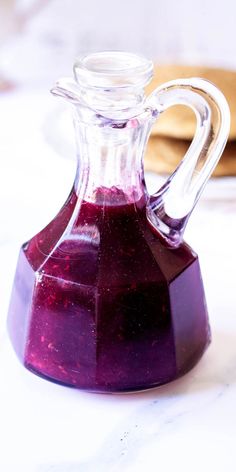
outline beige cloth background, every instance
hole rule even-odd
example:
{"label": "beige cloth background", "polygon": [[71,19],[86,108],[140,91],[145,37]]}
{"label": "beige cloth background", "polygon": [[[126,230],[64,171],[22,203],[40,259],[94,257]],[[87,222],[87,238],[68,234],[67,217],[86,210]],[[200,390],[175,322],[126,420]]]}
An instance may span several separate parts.
{"label": "beige cloth background", "polygon": [[[159,172],[168,173],[172,172],[181,160],[188,148],[193,137],[195,130],[196,122],[194,114],[188,107],[180,106],[176,106],[171,108],[161,115],[154,126],[152,131],[152,135],[149,141],[145,159],[145,163],[146,169]],[[169,80],[180,78],[197,77],[201,77],[211,81],[223,92],[230,106],[231,118],[231,125],[229,139],[226,148],[216,169],[213,175],[236,175],[236,72],[229,70],[202,67],[198,66],[190,66],[170,65],[155,67],[153,80],[147,88],[147,95],[158,86]]]}

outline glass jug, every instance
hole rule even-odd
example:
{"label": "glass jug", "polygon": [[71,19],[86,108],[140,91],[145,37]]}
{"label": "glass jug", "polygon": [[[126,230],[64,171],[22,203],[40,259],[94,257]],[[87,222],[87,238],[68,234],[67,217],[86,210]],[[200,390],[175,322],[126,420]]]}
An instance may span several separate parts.
{"label": "glass jug", "polygon": [[[220,158],[228,136],[230,123],[228,106],[222,93],[211,83],[198,78],[170,81],[157,89],[146,99],[144,95],[144,86],[151,80],[153,67],[151,62],[136,55],[119,52],[103,52],[85,56],[76,62],[74,68],[75,79],[61,79],[51,91],[73,103],[78,153],[78,166],[73,187],[62,209],[49,225],[23,246],[20,252],[8,317],[9,333],[17,355],[28,369],[45,378],[66,385],[97,392],[122,392],[146,389],[166,383],[188,372],[201,357],[210,342],[210,332],[204,292],[197,254],[182,240],[185,226],[206,182]],[[162,188],[150,196],[146,190],[142,159],[152,125],[161,113],[174,104],[188,105],[194,110],[197,120],[196,134],[188,151],[181,163]]]}

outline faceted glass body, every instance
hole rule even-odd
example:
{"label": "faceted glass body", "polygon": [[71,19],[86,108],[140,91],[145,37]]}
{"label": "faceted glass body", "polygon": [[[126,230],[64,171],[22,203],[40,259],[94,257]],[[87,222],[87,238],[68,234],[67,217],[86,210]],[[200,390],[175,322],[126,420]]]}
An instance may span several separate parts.
{"label": "faceted glass body", "polygon": [[[27,368],[44,377],[60,383],[91,391],[104,392],[119,392],[145,389],[168,382],[187,372],[200,358],[209,342],[210,336],[204,295],[198,260],[192,250],[184,243],[175,249],[168,248],[147,221],[145,197],[132,203],[119,205],[120,192],[114,188],[109,191],[99,188],[98,203],[82,202],[79,214],[74,226],[74,235],[57,244],[70,219],[78,198],[73,190],[62,210],[52,223],[22,248],[18,263],[9,315],[9,325],[10,335],[17,354]],[[101,204],[105,193],[111,205]]]}

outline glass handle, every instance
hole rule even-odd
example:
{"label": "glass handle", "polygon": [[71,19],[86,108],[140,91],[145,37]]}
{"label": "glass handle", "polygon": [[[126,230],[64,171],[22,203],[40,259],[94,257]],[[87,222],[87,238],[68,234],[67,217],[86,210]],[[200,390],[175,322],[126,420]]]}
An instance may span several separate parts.
{"label": "glass handle", "polygon": [[179,165],[160,190],[150,197],[147,213],[150,223],[159,230],[165,239],[173,246],[178,246],[181,242],[188,219],[198,200],[202,191],[218,162],[224,149],[228,137],[230,126],[230,112],[225,96],[212,83],[200,78],[174,80],[164,84],[155,90],[147,99],[146,103],[152,110],[153,116],[157,116],[171,106],[180,104],[189,106],[195,113],[197,122],[195,135],[189,148]]}

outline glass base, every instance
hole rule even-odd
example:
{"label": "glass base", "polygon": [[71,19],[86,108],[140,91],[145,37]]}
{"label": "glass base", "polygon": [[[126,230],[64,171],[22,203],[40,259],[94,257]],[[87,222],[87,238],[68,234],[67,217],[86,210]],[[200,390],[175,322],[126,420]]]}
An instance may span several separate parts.
{"label": "glass base", "polygon": [[209,340],[204,349],[199,355],[199,357],[194,359],[193,364],[189,363],[187,368],[181,372],[180,372],[174,377],[167,380],[163,382],[159,382],[148,385],[142,385],[134,387],[128,387],[124,389],[111,390],[105,389],[99,388],[101,389],[82,388],[72,384],[66,382],[62,382],[58,380],[51,377],[47,376],[31,367],[30,365],[24,364],[24,367],[32,373],[43,379],[61,386],[75,389],[83,391],[87,393],[102,394],[120,395],[133,394],[145,393],[151,390],[160,389],[164,386],[169,384],[183,377],[189,373],[200,361],[211,342],[211,340]]}
{"label": "glass base", "polygon": [[[41,274],[35,274],[22,249],[18,265],[9,313],[8,324],[11,341],[19,358],[27,369],[44,378],[59,384],[97,393],[120,393],[140,391],[155,388],[178,378],[194,367],[201,357],[210,341],[210,331],[197,258],[175,279],[169,284],[167,293],[161,284],[159,289],[157,284],[124,290],[115,288],[109,292],[99,294],[99,310],[92,312],[93,301],[98,303],[98,293],[91,288]],[[170,307],[170,313],[164,303]]]}

